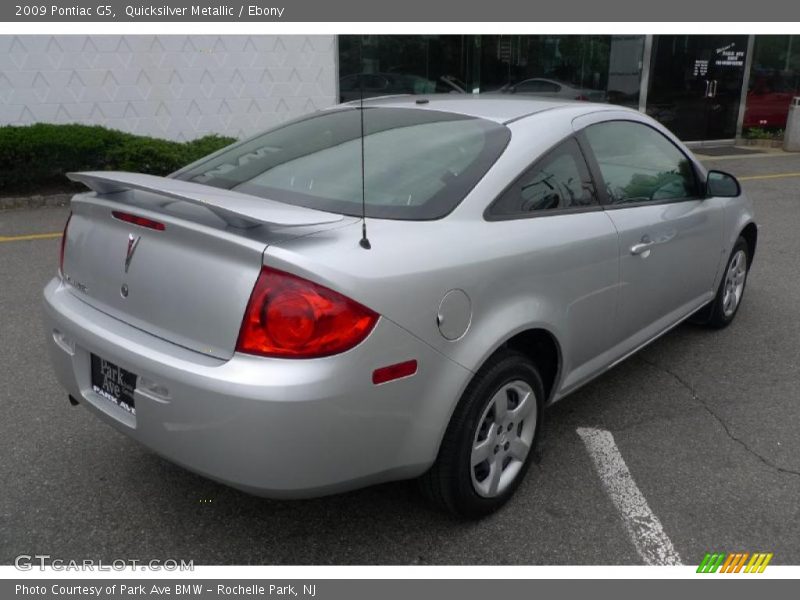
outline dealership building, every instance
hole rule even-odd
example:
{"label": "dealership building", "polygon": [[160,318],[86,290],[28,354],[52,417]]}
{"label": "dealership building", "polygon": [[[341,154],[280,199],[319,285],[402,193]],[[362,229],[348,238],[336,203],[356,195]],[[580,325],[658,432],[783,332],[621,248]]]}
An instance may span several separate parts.
{"label": "dealership building", "polygon": [[685,141],[711,145],[730,144],[740,137],[778,131],[784,127],[791,99],[800,94],[800,35],[708,35],[439,35],[247,36],[128,35],[0,36],[0,125],[41,122],[98,124],[136,133],[184,141],[213,132],[241,138],[299,115],[343,101],[389,94],[464,93],[530,94],[624,105],[651,114]]}

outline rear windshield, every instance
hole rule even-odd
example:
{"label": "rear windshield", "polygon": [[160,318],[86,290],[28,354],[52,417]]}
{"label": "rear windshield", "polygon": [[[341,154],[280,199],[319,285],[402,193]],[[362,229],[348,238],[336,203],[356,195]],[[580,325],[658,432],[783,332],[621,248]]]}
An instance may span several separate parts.
{"label": "rear windshield", "polygon": [[[364,107],[364,157],[366,212],[368,217],[420,220],[441,218],[455,208],[492,165],[507,145],[511,133],[506,127],[483,119],[430,110]],[[175,174],[176,178],[237,191],[281,202],[342,214],[360,216],[362,209],[362,181],[360,108],[347,108],[316,114],[280,127],[226,149]]]}

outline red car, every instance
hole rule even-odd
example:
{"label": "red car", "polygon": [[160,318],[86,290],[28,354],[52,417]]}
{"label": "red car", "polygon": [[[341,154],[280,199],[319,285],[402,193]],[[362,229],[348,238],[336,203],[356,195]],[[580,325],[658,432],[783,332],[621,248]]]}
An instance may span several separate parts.
{"label": "red car", "polygon": [[800,94],[800,89],[790,90],[771,89],[769,86],[757,84],[754,88],[748,91],[743,126],[747,128],[757,127],[764,128],[785,128],[787,116],[792,98]]}

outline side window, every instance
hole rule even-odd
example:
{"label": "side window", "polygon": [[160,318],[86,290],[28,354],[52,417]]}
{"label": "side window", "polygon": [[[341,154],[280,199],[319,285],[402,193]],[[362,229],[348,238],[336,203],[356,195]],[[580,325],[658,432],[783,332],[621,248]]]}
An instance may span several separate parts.
{"label": "side window", "polygon": [[589,144],[596,158],[612,204],[684,199],[698,197],[698,188],[693,168],[688,158],[672,143],[658,131],[643,124],[627,121],[612,121],[589,126],[585,131]]}
{"label": "side window", "polygon": [[519,178],[515,182],[495,203],[490,210],[490,214],[497,216],[523,215],[531,212],[584,207],[597,205],[597,199],[588,169],[575,139],[569,139],[550,152]]}

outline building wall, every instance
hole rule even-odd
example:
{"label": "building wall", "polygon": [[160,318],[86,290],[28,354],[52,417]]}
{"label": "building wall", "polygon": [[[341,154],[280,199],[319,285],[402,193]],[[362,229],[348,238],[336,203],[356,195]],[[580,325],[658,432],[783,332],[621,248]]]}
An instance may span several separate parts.
{"label": "building wall", "polygon": [[180,35],[1,35],[0,40],[0,125],[22,125],[36,122],[97,124],[130,132],[184,141],[211,133],[242,137],[336,102],[336,44],[334,35],[256,36],[233,35],[213,36]]}

